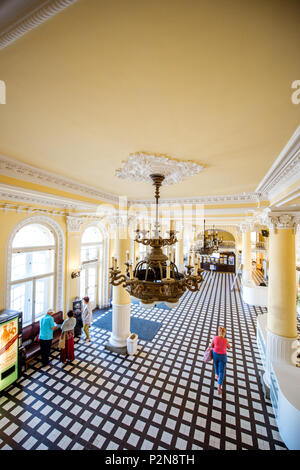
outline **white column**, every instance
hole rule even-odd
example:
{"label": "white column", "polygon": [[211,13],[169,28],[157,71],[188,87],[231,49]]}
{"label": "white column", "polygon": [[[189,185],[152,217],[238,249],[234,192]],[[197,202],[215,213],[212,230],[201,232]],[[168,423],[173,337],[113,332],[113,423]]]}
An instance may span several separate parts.
{"label": "white column", "polygon": [[249,286],[253,284],[252,279],[252,268],[251,245],[251,226],[248,224],[243,224],[239,227],[242,233],[242,280],[243,284]]}
{"label": "white column", "polygon": [[295,231],[299,218],[300,213],[282,213],[282,211],[268,211],[268,217],[271,225],[269,247],[269,275],[268,298],[267,331],[266,358],[266,369],[264,379],[267,386],[270,387],[270,379],[271,365],[274,361],[292,365],[296,365],[297,350],[298,346],[297,337],[296,302],[296,266],[295,243]]}
{"label": "white column", "polygon": [[[113,286],[112,315],[112,330],[108,345],[106,345],[106,349],[124,354],[126,354],[127,339],[130,334],[130,324],[131,302],[129,293],[121,286]],[[125,261],[126,263],[126,251],[130,249],[130,240],[127,228],[122,225],[122,221],[114,220],[117,227],[115,245],[115,252],[113,256],[117,257],[118,263],[118,267],[123,275],[126,271]]]}

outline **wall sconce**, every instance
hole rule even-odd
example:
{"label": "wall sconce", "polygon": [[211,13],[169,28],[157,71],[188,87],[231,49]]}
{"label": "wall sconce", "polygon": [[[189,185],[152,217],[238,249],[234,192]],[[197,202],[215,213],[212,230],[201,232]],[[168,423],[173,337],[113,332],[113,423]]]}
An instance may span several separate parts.
{"label": "wall sconce", "polygon": [[80,273],[81,269],[79,268],[80,269],[75,269],[71,274],[71,278],[74,279],[78,277],[80,277]]}

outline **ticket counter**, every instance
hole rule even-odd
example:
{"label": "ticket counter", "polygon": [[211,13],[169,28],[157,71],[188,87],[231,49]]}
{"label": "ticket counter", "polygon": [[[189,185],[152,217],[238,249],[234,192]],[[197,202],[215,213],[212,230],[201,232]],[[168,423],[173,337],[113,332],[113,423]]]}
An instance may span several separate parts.
{"label": "ticket counter", "polygon": [[220,252],[209,255],[200,255],[201,268],[207,271],[224,272],[236,273],[236,258],[235,253],[231,252]]}

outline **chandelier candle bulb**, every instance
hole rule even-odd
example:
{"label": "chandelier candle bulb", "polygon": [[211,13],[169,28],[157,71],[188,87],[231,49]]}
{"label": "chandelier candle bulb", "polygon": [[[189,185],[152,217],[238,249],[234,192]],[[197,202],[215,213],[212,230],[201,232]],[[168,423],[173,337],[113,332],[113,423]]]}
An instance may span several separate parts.
{"label": "chandelier candle bulb", "polygon": [[114,270],[117,270],[118,268],[118,261],[116,257],[114,259]]}
{"label": "chandelier candle bulb", "polygon": [[166,275],[167,279],[170,279],[170,261],[168,261],[166,262],[167,268],[167,273]]}

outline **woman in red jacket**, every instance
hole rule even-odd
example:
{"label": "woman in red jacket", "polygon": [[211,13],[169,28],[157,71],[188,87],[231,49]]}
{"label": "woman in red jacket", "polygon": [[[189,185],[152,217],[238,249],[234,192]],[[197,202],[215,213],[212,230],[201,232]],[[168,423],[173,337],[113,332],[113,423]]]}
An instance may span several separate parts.
{"label": "woman in red jacket", "polygon": [[222,327],[218,327],[218,336],[214,336],[213,340],[210,346],[213,350],[213,358],[216,376],[216,380],[218,380],[218,392],[221,396],[222,392],[222,387],[225,371],[227,359],[227,349],[230,349],[231,347],[228,341],[225,337],[226,333],[226,328]]}

